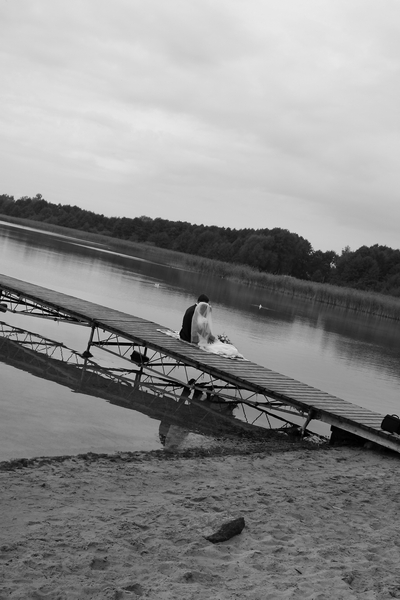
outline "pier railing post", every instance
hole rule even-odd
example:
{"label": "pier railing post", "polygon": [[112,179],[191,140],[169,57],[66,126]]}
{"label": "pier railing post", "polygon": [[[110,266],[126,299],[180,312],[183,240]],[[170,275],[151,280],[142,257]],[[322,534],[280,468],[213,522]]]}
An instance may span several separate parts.
{"label": "pier railing post", "polygon": [[88,358],[92,357],[92,355],[90,351],[91,346],[93,342],[94,333],[96,328],[96,326],[94,323],[91,328],[91,331],[87,347],[85,351],[83,352],[81,356],[86,360]]}
{"label": "pier railing post", "polygon": [[87,347],[85,351],[81,354],[82,358],[84,358],[84,362],[82,371],[81,380],[81,384],[83,384],[84,377],[86,372],[87,364],[88,359],[92,357],[93,356],[90,351],[91,346],[93,341],[95,329],[96,329],[96,325],[94,323],[91,327],[91,331]]}

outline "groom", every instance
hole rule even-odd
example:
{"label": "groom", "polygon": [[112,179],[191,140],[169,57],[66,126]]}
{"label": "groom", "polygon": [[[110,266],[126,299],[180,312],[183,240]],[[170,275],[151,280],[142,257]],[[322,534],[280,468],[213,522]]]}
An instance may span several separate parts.
{"label": "groom", "polygon": [[201,294],[198,298],[197,303],[187,309],[183,317],[182,326],[179,334],[181,339],[188,342],[191,342],[191,327],[193,315],[196,307],[198,303],[203,302],[209,303],[209,298],[205,294]]}

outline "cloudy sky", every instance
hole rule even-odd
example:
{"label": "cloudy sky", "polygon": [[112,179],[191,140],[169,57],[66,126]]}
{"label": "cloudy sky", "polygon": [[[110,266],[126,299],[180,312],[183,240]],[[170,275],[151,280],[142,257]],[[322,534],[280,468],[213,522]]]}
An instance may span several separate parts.
{"label": "cloudy sky", "polygon": [[75,205],[110,216],[147,216],[236,228],[285,228],[308,239],[315,249],[341,251],[347,244],[353,249],[375,243],[400,248],[400,0],[0,0],[0,192],[18,197],[40,193],[50,202]]}

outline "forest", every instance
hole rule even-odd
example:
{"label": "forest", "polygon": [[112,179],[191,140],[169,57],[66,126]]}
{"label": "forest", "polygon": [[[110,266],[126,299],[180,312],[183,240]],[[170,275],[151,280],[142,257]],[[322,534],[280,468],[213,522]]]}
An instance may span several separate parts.
{"label": "forest", "polygon": [[39,193],[32,197],[15,198],[4,193],[0,198],[0,214],[12,217],[32,220],[91,233],[104,235],[123,240],[146,244],[187,254],[250,267],[262,273],[293,277],[297,279],[374,292],[400,297],[400,250],[381,245],[363,246],[354,251],[348,246],[339,255],[334,251],[314,250],[310,242],[297,234],[281,228],[239,229],[200,225],[143,216],[133,218],[119,217],[109,217],[74,206],[49,203]]}

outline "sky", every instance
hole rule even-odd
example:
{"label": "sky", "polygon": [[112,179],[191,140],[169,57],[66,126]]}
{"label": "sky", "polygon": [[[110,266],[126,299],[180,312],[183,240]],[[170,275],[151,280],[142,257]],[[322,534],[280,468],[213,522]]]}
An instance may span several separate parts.
{"label": "sky", "polygon": [[307,239],[315,250],[336,250],[377,244],[400,248],[400,0],[0,0],[0,193],[15,197],[42,195],[48,202],[75,205],[107,216],[148,217],[238,229],[284,228]]}

